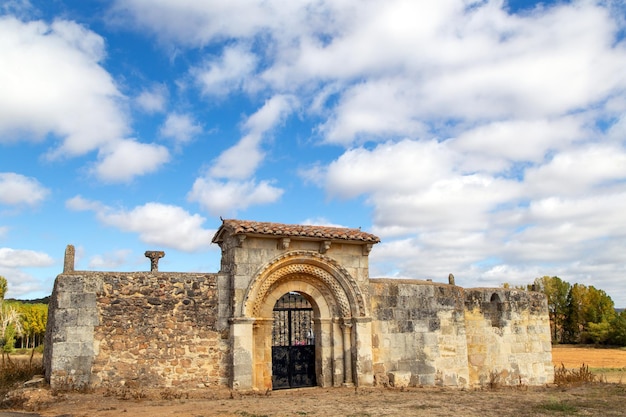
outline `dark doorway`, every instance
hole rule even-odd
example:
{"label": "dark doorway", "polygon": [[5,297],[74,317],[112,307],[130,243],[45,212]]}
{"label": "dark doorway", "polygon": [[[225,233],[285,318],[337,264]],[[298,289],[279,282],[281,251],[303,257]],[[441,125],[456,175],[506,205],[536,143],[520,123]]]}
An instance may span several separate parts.
{"label": "dark doorway", "polygon": [[295,292],[289,292],[281,297],[276,303],[273,312],[272,347],[272,389],[281,389],[316,386],[315,363],[315,339],[313,321],[313,310],[310,302],[299,293]]}

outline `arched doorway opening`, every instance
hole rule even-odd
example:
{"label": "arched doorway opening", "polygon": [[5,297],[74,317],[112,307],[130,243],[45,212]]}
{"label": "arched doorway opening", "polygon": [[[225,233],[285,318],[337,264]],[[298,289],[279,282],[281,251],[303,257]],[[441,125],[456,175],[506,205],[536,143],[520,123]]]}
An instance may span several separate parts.
{"label": "arched doorway opening", "polygon": [[272,389],[282,389],[316,386],[314,311],[308,299],[298,292],[290,291],[276,301],[273,311],[272,338]]}

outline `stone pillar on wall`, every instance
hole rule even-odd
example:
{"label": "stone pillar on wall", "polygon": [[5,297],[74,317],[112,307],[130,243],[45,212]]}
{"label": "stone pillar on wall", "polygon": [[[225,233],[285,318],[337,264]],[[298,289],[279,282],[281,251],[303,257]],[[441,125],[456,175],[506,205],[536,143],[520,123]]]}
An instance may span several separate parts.
{"label": "stone pillar on wall", "polygon": [[254,380],[253,358],[254,350],[254,339],[253,324],[255,320],[250,318],[233,318],[231,321],[231,337],[232,359],[232,375],[231,388],[241,390],[248,390],[253,388]]}
{"label": "stone pillar on wall", "polygon": [[360,317],[353,320],[354,324],[353,325],[354,332],[353,337],[355,349],[355,363],[357,380],[356,382],[358,386],[372,386],[374,381],[373,374],[372,345],[372,319],[369,317]]}
{"label": "stone pillar on wall", "polygon": [[99,324],[99,318],[97,306],[97,294],[102,291],[102,279],[98,276],[70,275],[58,275],[50,301],[49,317],[46,329],[44,359],[45,376],[53,389],[77,389],[88,387],[92,384],[92,365],[98,349],[94,340],[94,327]]}
{"label": "stone pillar on wall", "polygon": [[352,359],[352,339],[351,335],[352,331],[352,323],[348,322],[347,323],[348,319],[344,319],[344,322],[342,323],[343,345],[343,351],[344,379],[343,386],[353,386]]}

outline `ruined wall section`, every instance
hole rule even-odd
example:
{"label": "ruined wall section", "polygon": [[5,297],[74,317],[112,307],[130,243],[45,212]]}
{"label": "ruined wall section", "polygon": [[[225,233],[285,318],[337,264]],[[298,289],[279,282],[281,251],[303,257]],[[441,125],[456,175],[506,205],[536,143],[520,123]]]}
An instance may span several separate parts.
{"label": "ruined wall section", "polygon": [[505,385],[540,385],[552,382],[554,375],[551,353],[551,342],[547,300],[543,294],[518,290],[496,289],[466,289],[466,308],[465,317],[467,337],[470,380],[474,386],[484,386],[493,383]]}
{"label": "ruined wall section", "polygon": [[102,292],[102,276],[89,273],[83,274],[62,274],[57,277],[49,303],[49,312],[44,345],[44,365],[46,377],[53,388],[60,389],[85,387],[90,385],[91,377],[91,370],[96,350],[94,339],[94,329],[100,322],[97,305],[97,294]]}
{"label": "ruined wall section", "polygon": [[53,315],[49,333],[53,343],[46,343],[47,375],[53,387],[118,386],[165,387],[169,386],[194,387],[226,385],[230,374],[229,361],[229,330],[220,316],[228,299],[218,290],[218,280],[225,280],[217,274],[156,272],[119,273],[115,272],[74,272],[58,276],[51,301]]}
{"label": "ruined wall section", "polygon": [[372,346],[375,381],[380,384],[388,382],[396,386],[438,385],[466,387],[469,383],[464,313],[464,294],[461,288],[451,285],[438,284],[426,281],[381,279],[371,279],[370,284],[370,291],[372,295]]}

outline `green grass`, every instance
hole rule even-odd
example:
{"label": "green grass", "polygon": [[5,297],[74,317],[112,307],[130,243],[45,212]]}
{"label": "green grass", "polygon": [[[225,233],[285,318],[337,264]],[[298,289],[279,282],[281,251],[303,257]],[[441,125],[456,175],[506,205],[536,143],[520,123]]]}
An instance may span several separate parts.
{"label": "green grass", "polygon": [[546,403],[540,404],[535,407],[537,410],[544,411],[551,411],[556,412],[563,413],[567,415],[571,415],[575,414],[579,410],[575,406],[562,402],[555,401],[551,401]]}

